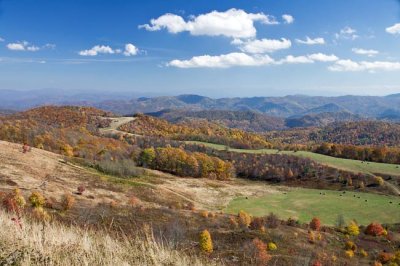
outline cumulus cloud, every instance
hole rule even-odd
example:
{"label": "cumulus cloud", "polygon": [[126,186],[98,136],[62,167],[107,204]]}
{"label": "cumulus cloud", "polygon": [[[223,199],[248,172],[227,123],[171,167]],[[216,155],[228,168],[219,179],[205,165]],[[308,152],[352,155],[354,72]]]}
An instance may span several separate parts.
{"label": "cumulus cloud", "polygon": [[386,32],[390,34],[400,34],[400,23],[397,23],[392,26],[386,28]]}
{"label": "cumulus cloud", "polygon": [[281,64],[285,63],[292,64],[299,64],[310,63],[314,63],[314,61],[306,56],[298,56],[288,55],[283,59],[277,62],[277,64]]}
{"label": "cumulus cloud", "polygon": [[313,54],[297,56],[289,55],[282,59],[276,62],[276,64],[308,64],[318,62],[333,62],[338,60],[339,58],[336,56],[332,54],[331,55],[327,55],[322,53],[315,53]]}
{"label": "cumulus cloud", "polygon": [[83,50],[79,52],[79,55],[84,56],[96,56],[100,54],[119,54],[123,53],[126,56],[134,56],[138,54],[139,53],[139,49],[134,45],[130,43],[127,43],[124,48],[124,50],[120,49],[113,49],[112,47],[105,45],[96,45],[91,48],[92,49]]}
{"label": "cumulus cloud", "polygon": [[8,42],[7,47],[9,50],[16,51],[29,51],[34,52],[40,50],[40,49],[38,46],[32,45],[28,42],[26,41],[22,41],[24,42],[9,43]]}
{"label": "cumulus cloud", "polygon": [[309,37],[307,35],[305,40],[297,39],[296,40],[297,43],[309,45],[320,45],[325,44],[325,42],[324,38],[320,37],[319,37],[312,39]]}
{"label": "cumulus cloud", "polygon": [[166,65],[180,68],[227,68],[237,66],[257,66],[268,65],[274,63],[274,60],[267,55],[248,55],[244,53],[230,53],[222,55],[214,56],[207,55],[199,56],[195,56],[188,60],[172,60]]}
{"label": "cumulus cloud", "polygon": [[138,54],[139,50],[136,46],[130,43],[129,43],[125,45],[125,49],[124,54],[126,56],[134,56]]}
{"label": "cumulus cloud", "polygon": [[335,35],[336,39],[349,39],[354,40],[358,38],[360,36],[356,34],[357,32],[356,30],[348,26],[346,26],[337,33]]}
{"label": "cumulus cloud", "polygon": [[250,40],[243,42],[239,42],[240,47],[239,47],[241,51],[254,54],[259,54],[273,52],[278,50],[287,49],[291,47],[291,41],[287,39],[283,38],[279,40],[273,39]]}
{"label": "cumulus cloud", "polygon": [[371,72],[382,71],[391,71],[400,70],[400,62],[380,61],[375,61],[371,62],[367,61],[356,62],[351,60],[338,60],[331,66],[328,69],[332,71],[341,72],[354,72],[367,71]]}
{"label": "cumulus cloud", "polygon": [[263,13],[248,13],[243,10],[233,8],[224,12],[212,11],[212,12],[191,17],[187,22],[181,16],[169,13],[161,16],[155,19],[151,19],[149,24],[140,25],[139,27],[150,31],[158,31],[164,29],[171,33],[189,32],[192,35],[223,36],[235,38],[251,38],[256,36],[256,29],[254,26],[254,22],[258,22],[270,25],[279,24],[274,17]]}
{"label": "cumulus cloud", "polygon": [[282,14],[282,19],[283,19],[285,24],[292,24],[294,22],[294,18],[293,16],[288,14],[284,14],[283,16]]}
{"label": "cumulus cloud", "polygon": [[363,55],[367,55],[368,57],[372,57],[380,53],[379,52],[379,51],[371,49],[354,48],[351,50],[356,54]]}
{"label": "cumulus cloud", "polygon": [[79,55],[84,56],[96,56],[99,54],[113,54],[117,53],[109,46],[101,45],[97,45],[93,47],[92,48],[87,50],[83,50],[79,52]]}
{"label": "cumulus cloud", "polygon": [[335,55],[334,54],[328,55],[321,53],[317,53],[309,55],[308,54],[308,58],[315,61],[324,62],[330,62],[337,61],[339,58]]}
{"label": "cumulus cloud", "polygon": [[308,55],[298,56],[288,55],[283,59],[279,60],[275,60],[268,55],[239,53],[230,53],[228,54],[213,56],[208,55],[196,56],[188,60],[173,60],[166,64],[168,66],[182,68],[226,68],[238,66],[260,66],[271,65],[294,64],[300,64],[320,62],[331,62],[339,59],[334,55],[326,55],[321,53]]}

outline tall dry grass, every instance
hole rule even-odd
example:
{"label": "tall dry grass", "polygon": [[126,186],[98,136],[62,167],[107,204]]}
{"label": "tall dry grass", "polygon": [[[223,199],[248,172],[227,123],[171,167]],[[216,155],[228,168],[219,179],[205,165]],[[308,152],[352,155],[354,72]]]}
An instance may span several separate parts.
{"label": "tall dry grass", "polygon": [[151,235],[141,238],[137,237],[133,239],[124,238],[120,240],[115,239],[103,232],[95,232],[89,231],[73,226],[68,226],[55,222],[47,224],[43,233],[43,224],[25,219],[22,220],[22,229],[12,220],[12,216],[0,209],[0,265],[116,265],[120,266],[127,265],[207,265],[211,264],[193,256],[189,256],[173,250],[163,244],[157,243]]}

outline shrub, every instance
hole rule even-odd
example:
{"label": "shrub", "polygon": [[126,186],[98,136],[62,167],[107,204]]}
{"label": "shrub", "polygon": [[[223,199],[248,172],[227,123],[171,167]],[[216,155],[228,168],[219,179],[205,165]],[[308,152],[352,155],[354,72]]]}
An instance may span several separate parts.
{"label": "shrub", "polygon": [[279,226],[280,222],[280,221],[277,216],[273,213],[270,213],[269,215],[265,217],[265,224],[266,224],[268,228],[277,228]]}
{"label": "shrub", "polygon": [[229,219],[229,223],[232,229],[236,229],[238,226],[237,218],[236,220],[234,217],[230,217]]}
{"label": "shrub", "polygon": [[380,176],[375,176],[374,178],[376,182],[379,186],[383,186],[385,182],[384,179]]}
{"label": "shrub", "polygon": [[208,218],[209,216],[209,212],[205,210],[201,211],[200,215],[205,218]]}
{"label": "shrub", "polygon": [[275,243],[271,242],[269,242],[268,245],[268,250],[274,251],[272,250],[277,250],[277,245]]}
{"label": "shrub", "polygon": [[186,209],[193,211],[195,210],[195,204],[193,202],[189,202],[186,206]]}
{"label": "shrub", "polygon": [[86,189],[85,186],[81,185],[79,187],[78,185],[77,192],[79,195],[82,195]]}
{"label": "shrub", "polygon": [[356,251],[357,249],[357,247],[355,243],[351,241],[347,241],[345,244],[345,249],[348,250]]}
{"label": "shrub", "polygon": [[11,212],[20,213],[21,210],[25,207],[26,203],[26,202],[20,190],[19,189],[15,189],[14,191],[7,194],[3,199],[3,206],[7,211]]}
{"label": "shrub", "polygon": [[322,266],[322,263],[318,260],[317,260],[313,262],[312,266]]}
{"label": "shrub", "polygon": [[40,206],[36,207],[32,210],[32,217],[37,220],[42,221],[50,221],[51,219],[51,218],[47,211],[45,210]]}
{"label": "shrub", "polygon": [[241,210],[238,214],[238,222],[241,227],[247,227],[245,228],[249,227],[249,226],[251,222],[251,216],[247,213],[245,211]]}
{"label": "shrub", "polygon": [[261,240],[257,238],[254,238],[252,242],[252,254],[256,261],[256,264],[259,265],[266,265],[271,258],[271,257],[267,252],[267,247],[265,243]]}
{"label": "shrub", "polygon": [[379,236],[383,235],[384,231],[384,229],[381,224],[377,223],[370,223],[365,230],[365,234],[373,236]]}
{"label": "shrub", "polygon": [[62,206],[65,211],[68,210],[69,210],[73,207],[75,203],[75,199],[72,195],[68,194],[65,194],[62,199],[62,203],[61,201]]}
{"label": "shrub", "polygon": [[315,217],[311,220],[310,225],[310,227],[311,229],[316,231],[320,230],[321,224],[321,220],[320,222],[319,218]]}
{"label": "shrub", "polygon": [[315,242],[315,236],[313,231],[309,231],[308,236],[308,242],[312,244],[316,243]]}
{"label": "shrub", "polygon": [[363,257],[368,257],[368,254],[364,249],[360,249],[360,255]]}
{"label": "shrub", "polygon": [[351,258],[355,257],[354,256],[354,251],[352,250],[346,250],[345,253],[346,257]]}
{"label": "shrub", "polygon": [[360,231],[359,227],[355,221],[351,221],[349,225],[347,226],[346,230],[348,234],[354,236],[358,236],[360,232]]}
{"label": "shrub", "polygon": [[399,251],[395,252],[394,260],[396,263],[400,264],[400,249]]}
{"label": "shrub", "polygon": [[291,217],[289,218],[288,219],[286,223],[288,226],[295,226],[299,224],[299,221],[296,219]]}
{"label": "shrub", "polygon": [[394,254],[386,252],[381,252],[378,256],[378,260],[383,264],[385,264],[393,260],[394,260],[395,256]]}
{"label": "shrub", "polygon": [[250,223],[250,229],[253,230],[258,230],[265,231],[264,222],[263,218],[259,217],[254,217]]}
{"label": "shrub", "polygon": [[128,203],[129,205],[134,207],[135,206],[139,205],[140,201],[136,196],[131,196],[129,199]]}
{"label": "shrub", "polygon": [[34,191],[29,198],[29,202],[30,202],[32,207],[36,208],[39,207],[43,207],[46,201],[44,197],[40,192],[36,191]]}
{"label": "shrub", "polygon": [[200,249],[201,251],[209,254],[213,252],[213,246],[211,236],[208,230],[204,230],[200,235],[199,243]]}

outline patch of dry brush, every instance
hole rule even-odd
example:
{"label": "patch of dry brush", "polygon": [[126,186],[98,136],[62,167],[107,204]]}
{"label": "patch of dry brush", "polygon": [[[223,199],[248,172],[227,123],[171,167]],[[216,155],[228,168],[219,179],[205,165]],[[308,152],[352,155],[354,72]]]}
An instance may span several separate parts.
{"label": "patch of dry brush", "polygon": [[196,257],[186,255],[168,248],[167,246],[158,243],[150,236],[142,238],[124,238],[120,240],[111,237],[103,232],[94,232],[85,230],[72,226],[67,226],[57,223],[50,223],[45,226],[45,230],[43,233],[43,224],[23,219],[21,228],[15,224],[11,216],[0,209],[0,264],[3,265],[206,265],[207,263]]}

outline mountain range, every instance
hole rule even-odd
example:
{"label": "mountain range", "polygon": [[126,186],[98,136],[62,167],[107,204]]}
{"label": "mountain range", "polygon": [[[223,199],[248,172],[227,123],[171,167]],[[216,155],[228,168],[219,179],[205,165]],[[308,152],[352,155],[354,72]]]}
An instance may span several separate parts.
{"label": "mountain range", "polygon": [[223,98],[215,99],[208,97],[196,95],[163,96],[157,97],[138,97],[137,93],[115,92],[79,92],[44,89],[35,91],[24,91],[0,90],[0,109],[22,110],[42,105],[78,105],[91,106],[123,115],[135,113],[143,113],[156,112],[168,109],[180,109],[193,111],[212,110],[249,111],[276,117],[287,118],[298,118],[307,115],[313,115],[325,113],[345,113],[363,118],[374,119],[400,120],[400,94],[394,94],[386,96],[360,96],[350,95],[333,97],[294,95],[279,97],[271,97]]}

